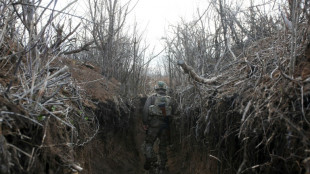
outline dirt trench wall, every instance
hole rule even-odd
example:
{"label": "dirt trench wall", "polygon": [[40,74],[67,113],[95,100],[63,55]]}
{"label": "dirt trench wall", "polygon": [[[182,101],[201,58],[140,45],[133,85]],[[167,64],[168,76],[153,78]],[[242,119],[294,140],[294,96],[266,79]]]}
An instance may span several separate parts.
{"label": "dirt trench wall", "polygon": [[[269,113],[260,113],[254,117],[250,117],[251,121],[247,123],[247,130],[241,121],[243,116],[240,111],[240,100],[245,96],[233,95],[220,98],[211,98],[204,103],[203,113],[198,107],[183,108],[181,116],[175,122],[173,128],[175,152],[171,163],[174,164],[173,169],[173,173],[190,173],[225,174],[246,173],[250,174],[254,173],[258,174],[273,173],[283,174],[298,173],[305,173],[307,167],[305,160],[309,154],[308,153],[307,139],[302,135],[309,135],[309,126],[306,124],[301,124],[302,115],[296,116],[289,126],[288,120],[279,118],[272,122],[268,120]],[[302,129],[294,130],[293,125],[299,125],[303,125]],[[293,97],[291,101],[296,101]],[[250,107],[249,112],[253,110]],[[241,127],[243,131],[240,132]]]}
{"label": "dirt trench wall", "polygon": [[[85,114],[84,118],[95,119],[89,115],[95,114],[97,121],[92,125],[87,123],[87,127],[81,122],[91,122],[91,120],[79,119],[80,124],[75,124],[79,134],[78,136],[83,142],[78,141],[72,146],[66,142],[71,142],[72,135],[69,128],[62,124],[53,117],[49,117],[41,122],[45,125],[44,129],[40,126],[34,124],[29,120],[25,111],[17,105],[10,102],[0,96],[0,101],[1,111],[9,111],[17,115],[2,115],[9,123],[0,125],[0,173],[6,174],[17,173],[35,173],[58,174],[70,174],[74,173],[70,164],[76,164],[84,169],[79,174],[99,174],[106,173],[121,174],[126,173],[130,174],[143,173],[141,146],[143,139],[143,133],[140,122],[141,120],[139,107],[135,108],[133,104],[120,104],[114,101],[100,102],[97,103],[97,109],[89,108],[84,108]],[[89,131],[86,129],[96,130],[97,125],[100,125],[98,132]],[[22,118],[16,114],[22,114],[27,116]],[[69,166],[66,162],[70,161]],[[13,125],[9,128],[7,125]]]}
{"label": "dirt trench wall", "polygon": [[173,150],[170,151],[170,165],[171,173],[177,174],[186,173],[208,174],[225,173],[236,173],[236,169],[239,161],[242,161],[238,155],[237,149],[240,149],[240,142],[234,134],[227,134],[234,129],[236,129],[233,124],[241,117],[240,114],[233,112],[227,112],[231,106],[235,97],[235,96],[219,101],[222,103],[215,106],[215,103],[209,103],[209,107],[205,109],[209,111],[204,115],[200,117],[200,109],[196,108],[185,108],[179,117],[175,119],[172,125],[172,134]]}
{"label": "dirt trench wall", "polygon": [[98,108],[95,112],[100,124],[100,129],[98,134],[93,140],[83,147],[77,148],[77,159],[81,162],[81,166],[84,166],[83,174],[93,174],[110,173],[121,174],[126,173],[130,174],[143,173],[141,150],[141,146],[142,134],[139,123],[139,108],[130,108],[132,109],[117,106],[113,101],[103,102],[98,103]]}
{"label": "dirt trench wall", "polygon": [[9,101],[9,100],[0,96],[0,109],[4,114],[0,115],[5,119],[5,124],[3,124],[1,119],[0,134],[0,154],[1,168],[0,173],[6,174],[21,173],[45,173],[49,174],[58,173],[66,173],[70,172],[69,166],[64,166],[62,157],[66,156],[69,159],[73,153],[71,147],[64,144],[63,140],[68,140],[67,133],[62,130],[63,125],[60,125],[55,118],[51,117],[45,122],[46,127],[44,129],[37,120],[31,119],[28,112],[18,105]]}

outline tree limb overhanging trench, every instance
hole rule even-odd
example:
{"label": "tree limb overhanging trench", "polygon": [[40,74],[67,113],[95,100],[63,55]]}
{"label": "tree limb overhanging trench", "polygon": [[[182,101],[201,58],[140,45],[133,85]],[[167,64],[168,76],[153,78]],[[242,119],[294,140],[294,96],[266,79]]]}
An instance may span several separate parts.
{"label": "tree limb overhanging trench", "polygon": [[208,79],[201,77],[196,73],[195,72],[193,68],[191,66],[187,65],[185,61],[183,60],[178,60],[177,63],[180,67],[181,66],[185,73],[187,74],[196,81],[204,84],[210,84],[215,83],[218,78],[222,76],[221,75]]}

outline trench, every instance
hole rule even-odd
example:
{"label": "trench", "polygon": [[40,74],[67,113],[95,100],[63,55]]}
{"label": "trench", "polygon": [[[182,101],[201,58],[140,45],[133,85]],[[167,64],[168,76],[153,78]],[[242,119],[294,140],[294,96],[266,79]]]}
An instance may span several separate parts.
{"label": "trench", "polygon": [[[143,170],[144,156],[142,150],[142,146],[145,137],[145,133],[142,128],[142,108],[146,98],[140,98],[133,102],[120,104],[114,101],[96,102],[97,106],[95,110],[88,108],[86,112],[94,112],[98,120],[100,127],[98,132],[94,138],[83,146],[77,146],[72,149],[66,146],[45,148],[38,154],[35,164],[30,173],[45,173],[49,174],[66,173],[73,173],[67,170],[68,166],[63,165],[62,160],[58,157],[64,157],[67,151],[73,151],[67,154],[72,155],[74,160],[83,170],[78,174],[100,174],[104,173],[111,174],[141,174],[148,173]],[[217,108],[210,104],[210,118],[213,124],[206,136],[204,130],[196,131],[197,124],[200,118],[194,108],[190,110],[181,116],[174,118],[171,126],[171,140],[172,144],[167,148],[169,174],[175,174],[192,173],[203,174],[226,173],[234,173],[242,160],[242,152],[238,151],[240,143],[234,134],[228,135],[225,134],[225,128],[229,126],[241,117],[236,113],[232,113],[228,114],[225,112],[235,98],[234,97],[223,100]],[[58,136],[60,140],[69,138],[65,131],[55,131],[59,126],[56,121],[51,120],[48,129],[50,133],[46,137],[47,144],[62,144],[56,141]],[[31,136],[38,129],[34,127],[33,131],[29,130],[29,125],[22,129],[22,124],[18,124],[21,131],[26,135]],[[5,136],[8,142],[22,148],[25,144],[22,139],[19,141],[11,141],[9,136]],[[222,155],[226,161],[216,158]],[[30,152],[31,148],[27,146],[26,150]],[[22,171],[17,171],[14,173],[22,173]],[[42,137],[42,135],[38,135],[34,137]],[[35,141],[32,143],[41,144]],[[20,165],[28,166],[25,163]],[[206,141],[198,141],[203,139]],[[226,141],[220,141],[221,139]]]}
{"label": "trench", "polygon": [[[83,173],[100,174],[105,173],[112,174],[141,174],[148,173],[143,169],[144,161],[144,157],[142,149],[142,145],[146,134],[142,128],[142,109],[145,102],[146,98],[139,98],[131,107],[129,112],[125,112],[123,108],[116,108],[115,103],[111,102],[98,104],[99,109],[95,112],[98,118],[101,126],[99,133],[93,141],[84,147],[77,151],[79,161],[84,162],[80,165],[85,167]],[[213,174],[218,172],[218,161],[210,157],[209,154],[208,146],[202,145],[194,141],[192,137],[184,138],[184,135],[189,134],[187,127],[193,126],[191,124],[195,122],[195,117],[184,118],[178,117],[180,118],[175,118],[171,125],[171,145],[167,147],[168,163],[167,162],[168,168],[170,174],[195,173]],[[158,150],[156,145],[157,141],[154,146],[155,153]]]}
{"label": "trench", "polygon": [[[146,98],[139,98],[134,103],[119,105],[113,101],[97,102],[97,106],[95,110],[88,109],[87,112],[94,112],[99,121],[100,127],[99,131],[93,139],[84,145],[75,147],[63,146],[44,147],[33,157],[34,164],[29,172],[25,172],[15,166],[11,168],[12,173],[37,173],[56,174],[61,173],[72,174],[72,171],[68,171],[68,166],[64,165],[63,160],[59,158],[72,154],[74,161],[84,169],[78,174],[146,174],[143,168],[144,158],[142,151],[142,145],[145,137],[145,133],[142,128],[142,107]],[[242,118],[239,112],[226,112],[234,106],[230,105],[239,97],[234,95],[233,96],[224,98],[220,101],[212,103],[206,108],[211,112],[208,116],[209,122],[204,122],[200,120],[199,114],[194,108],[188,110],[178,117],[174,118],[171,127],[171,139],[172,145],[167,149],[169,173],[174,174],[192,173],[199,174],[209,174],[222,173],[229,174],[236,173],[241,164],[244,160],[244,151],[240,150],[244,145],[235,133],[227,134],[227,132],[232,132],[236,131],[239,125],[234,125]],[[20,149],[24,147],[24,151],[29,152],[33,149],[32,145],[41,144],[42,130],[38,131],[41,127],[29,126],[27,120],[18,120],[14,129],[19,130],[23,135],[35,137],[31,141],[32,144],[26,144],[24,139],[13,137],[7,126],[3,128],[3,134],[0,138],[0,143],[4,144],[5,149],[7,143],[14,145]],[[61,144],[58,140],[69,139],[65,130],[54,131],[60,127],[56,120],[50,120],[47,128],[46,144]],[[286,142],[285,131],[277,130],[277,141],[271,142],[269,148],[276,153],[282,153],[286,152]],[[299,169],[292,164],[296,161],[291,161],[291,172],[282,172],[286,170],[281,168],[284,162],[274,160],[273,168],[268,167],[260,169],[257,173],[296,173]],[[261,147],[247,153],[247,160],[259,163],[271,160]],[[23,167],[28,165],[28,156],[12,151],[12,147],[8,150],[0,152],[1,157],[7,155],[15,156],[19,155],[21,160],[13,159],[12,160]],[[13,111],[17,113],[24,113],[20,108],[7,102],[0,97],[0,104],[5,105],[5,110]],[[254,148],[261,141],[262,137],[258,137],[248,142],[248,148]],[[9,165],[8,161],[4,161],[0,164],[5,164]],[[253,173],[254,170],[249,170],[244,173]],[[41,132],[41,134],[33,134],[37,132]],[[208,127],[208,123],[213,123],[209,126]],[[0,158],[0,161],[6,158]],[[300,154],[304,153],[300,150]],[[200,129],[204,127],[207,129]],[[17,163],[19,161],[24,163]]]}
{"label": "trench", "polygon": [[[123,108],[116,108],[115,103],[111,102],[98,104],[99,109],[95,112],[98,118],[101,126],[100,131],[94,140],[85,146],[77,150],[77,159],[81,162],[81,166],[84,166],[84,171],[81,173],[90,174],[100,174],[105,173],[112,174],[141,174],[148,173],[143,169],[144,157],[142,150],[142,146],[145,137],[145,133],[142,128],[142,108],[146,99],[147,98],[139,98],[131,107],[129,112],[125,112]],[[218,161],[210,158],[208,154],[209,152],[206,146],[198,144],[197,142],[193,141],[191,137],[184,139],[185,129],[181,119],[175,119],[171,125],[171,144],[167,149],[169,173],[173,174],[192,173],[202,173],[206,174],[217,173]],[[158,150],[155,142],[154,148],[155,152]]]}
{"label": "trench", "polygon": [[[140,98],[130,104],[118,105],[115,101],[97,102],[96,110],[86,109],[87,112],[94,112],[98,120],[100,127],[98,132],[94,138],[83,146],[78,146],[71,149],[68,147],[59,147],[48,148],[38,154],[35,165],[32,170],[35,173],[45,173],[49,174],[66,173],[73,173],[68,171],[68,167],[63,165],[59,157],[66,153],[65,151],[73,151],[69,153],[73,155],[74,162],[75,162],[84,169],[79,174],[100,174],[104,173],[111,174],[141,174],[148,173],[143,169],[144,157],[142,150],[142,146],[145,137],[145,133],[142,128],[142,108],[146,98]],[[231,173],[223,171],[226,167],[214,157],[218,156],[217,152],[209,149],[215,145],[197,141],[197,137],[193,137],[196,123],[198,118],[194,110],[190,110],[187,115],[175,118],[171,125],[171,140],[172,144],[167,149],[169,173],[173,174],[192,173],[204,174],[223,173]],[[60,124],[51,124],[57,121],[51,121],[48,127],[50,133],[47,137],[46,141],[50,144],[60,144],[55,137],[61,136],[60,140],[68,138],[62,136],[67,134],[62,131],[51,131],[57,129]],[[220,151],[228,155],[228,157],[233,157],[236,150],[235,148],[238,144],[233,145],[235,138],[232,134],[223,145]],[[224,133],[224,126],[220,120],[214,121],[215,125],[218,129],[212,129],[209,133],[213,135],[213,141],[209,140],[209,142],[218,142],[217,138],[221,137]],[[212,119],[217,119],[217,117],[223,117],[223,119],[235,119],[237,116],[228,117],[225,113],[225,109],[231,101],[229,99],[226,104],[222,104],[221,113],[214,110],[212,114]],[[19,128],[26,135],[30,136],[36,129],[30,131],[28,126],[24,126],[29,134],[25,133],[26,130]],[[10,141],[10,137],[6,136],[8,143],[23,146],[22,142],[17,142]],[[22,173],[22,171],[17,171],[14,173]],[[227,149],[227,143],[231,143]],[[35,137],[42,137],[41,134]],[[227,120],[227,122],[232,122],[232,120]],[[27,151],[31,150],[30,146]],[[40,145],[40,142],[35,143]],[[242,160],[236,159],[240,162]],[[157,150],[155,145],[155,151]]]}

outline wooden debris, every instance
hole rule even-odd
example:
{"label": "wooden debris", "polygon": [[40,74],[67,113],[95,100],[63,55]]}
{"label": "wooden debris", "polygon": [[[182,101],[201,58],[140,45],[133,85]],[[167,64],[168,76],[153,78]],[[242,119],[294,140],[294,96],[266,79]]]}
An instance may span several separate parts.
{"label": "wooden debris", "polygon": [[210,78],[212,79],[207,79],[199,76],[194,70],[191,66],[187,65],[185,61],[183,60],[178,60],[177,64],[182,67],[185,73],[190,75],[191,79],[192,78],[196,81],[200,83],[207,84],[212,84],[216,82],[219,77],[221,77],[221,75],[214,77]]}

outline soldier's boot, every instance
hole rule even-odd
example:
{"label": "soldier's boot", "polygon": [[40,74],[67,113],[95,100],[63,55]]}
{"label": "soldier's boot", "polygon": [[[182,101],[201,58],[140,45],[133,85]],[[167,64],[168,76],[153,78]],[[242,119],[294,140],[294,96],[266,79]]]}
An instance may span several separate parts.
{"label": "soldier's boot", "polygon": [[159,165],[159,172],[157,173],[162,174],[168,174],[169,173],[168,168],[166,164],[167,164],[167,159],[165,158],[161,158]]}
{"label": "soldier's boot", "polygon": [[165,150],[165,146],[164,148],[162,147],[160,147],[159,152],[159,156],[160,160],[159,165],[159,174],[166,174],[168,173],[167,162],[167,155]]}
{"label": "soldier's boot", "polygon": [[168,167],[160,167],[159,170],[159,174],[169,174],[169,172],[167,168]]}
{"label": "soldier's boot", "polygon": [[146,143],[144,147],[145,158],[146,160],[145,159],[144,169],[146,170],[150,170],[150,169],[157,161],[157,156],[156,158],[153,150],[153,144],[151,143]]}
{"label": "soldier's boot", "polygon": [[144,164],[144,168],[145,170],[149,170],[153,168],[156,168],[157,162],[156,158],[146,158],[146,160]]}
{"label": "soldier's boot", "polygon": [[154,164],[155,165],[152,165],[149,171],[149,174],[158,174],[158,165]]}
{"label": "soldier's boot", "polygon": [[144,169],[146,170],[150,170],[151,166],[151,161],[147,159],[146,160],[144,164]]}

